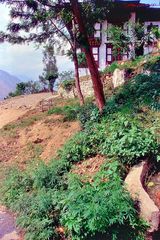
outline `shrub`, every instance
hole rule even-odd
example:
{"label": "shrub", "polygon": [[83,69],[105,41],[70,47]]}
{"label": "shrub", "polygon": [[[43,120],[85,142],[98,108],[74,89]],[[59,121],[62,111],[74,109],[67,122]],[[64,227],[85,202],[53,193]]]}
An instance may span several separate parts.
{"label": "shrub", "polygon": [[119,68],[119,65],[116,61],[111,64],[111,65],[106,67],[103,71],[104,74],[112,74],[115,70],[115,69]]}
{"label": "shrub", "polygon": [[64,80],[61,84],[62,88],[63,88],[67,91],[71,91],[72,89],[75,85],[75,80],[73,79],[69,79],[71,80]]}
{"label": "shrub", "polygon": [[144,68],[146,70],[148,70],[152,72],[159,72],[160,70],[160,56],[156,57],[158,56],[154,57],[156,56],[153,57],[146,62],[148,63],[145,63]]}
{"label": "shrub", "polygon": [[67,121],[72,121],[78,118],[77,117],[80,107],[79,104],[76,104],[72,106],[67,105],[69,106],[57,107],[54,108],[49,110],[48,112],[49,116],[51,114],[57,114],[64,115],[64,120]]}
{"label": "shrub", "polygon": [[114,96],[112,96],[112,98],[108,100],[105,107],[106,113],[112,113],[120,110],[126,106],[126,105],[130,105],[133,110],[134,111],[140,107],[140,106],[145,105],[149,106],[150,108],[154,108],[154,110],[156,110],[160,109],[159,96],[160,98],[160,76],[157,74],[152,74],[149,76],[144,74],[140,74],[126,84],[120,88],[118,90]]}
{"label": "shrub", "polygon": [[124,164],[131,164],[131,165],[135,164],[144,157],[149,159],[156,155],[158,152],[159,146],[157,142],[156,138],[152,129],[145,129],[134,119],[133,119],[121,116],[118,117],[120,118],[113,121],[111,126],[108,126],[108,134],[106,139],[103,145],[102,146],[102,153],[106,155],[111,156],[118,157],[120,161]]}
{"label": "shrub", "polygon": [[[159,145],[152,129],[145,129],[135,115],[136,109],[141,105],[158,106],[160,77],[156,74],[150,76],[140,75],[118,90],[116,94],[107,101],[104,111],[100,114],[96,106],[92,103],[88,103],[81,107],[77,104],[70,106],[55,108],[49,111],[49,114],[58,113],[71,120],[78,118],[83,126],[83,130],[70,139],[57,154],[56,158],[51,161],[47,165],[42,162],[37,162],[24,171],[14,169],[8,175],[1,190],[4,203],[18,213],[18,224],[26,230],[26,239],[41,240],[45,240],[52,239],[59,240],[60,236],[57,232],[57,227],[63,224],[66,230],[66,237],[74,239],[101,239],[116,240],[126,240],[130,239],[135,240],[142,240],[145,226],[138,217],[132,201],[123,186],[123,182],[120,175],[122,171],[121,166],[132,165],[139,162],[143,158],[151,158],[159,160]],[[100,153],[117,160],[108,162],[93,179],[93,182],[87,182],[82,179],[70,177],[69,172],[73,164]],[[133,109],[129,110],[132,105]]]}
{"label": "shrub", "polygon": [[90,128],[84,129],[86,130],[77,134],[70,140],[65,145],[62,150],[59,151],[59,157],[60,159],[64,159],[68,162],[73,163],[78,162],[86,158],[95,155],[97,152],[98,154],[100,144],[104,141],[104,126],[99,125],[92,129]]}
{"label": "shrub", "polygon": [[69,177],[68,190],[62,194],[62,199],[64,199],[60,202],[59,207],[61,210],[60,219],[61,223],[66,229],[66,233],[70,239],[76,240],[85,239],[102,239],[95,237],[99,234],[105,234],[105,239],[112,240],[110,239],[126,240],[130,239],[134,240],[139,239],[144,239],[143,233],[146,228],[146,226],[142,221],[138,219],[138,215],[135,209],[134,210],[134,205],[128,194],[124,188],[123,183],[118,173],[119,165],[117,162],[112,162],[112,163],[105,165],[95,177],[92,183],[86,182],[81,181],[77,176],[73,176]]}
{"label": "shrub", "polygon": [[25,239],[28,240],[32,239],[33,240],[47,240],[53,238],[58,240],[59,238],[56,229],[58,222],[59,215],[57,211],[56,210],[56,206],[55,202],[57,199],[55,194],[53,190],[46,190],[42,188],[36,192],[30,193],[25,193],[20,196],[15,204],[14,210],[16,210],[19,214],[19,216],[17,220],[17,223],[21,228],[26,229]]}
{"label": "shrub", "polygon": [[97,107],[92,103],[88,103],[84,105],[83,104],[79,110],[77,117],[80,122],[82,127],[85,127],[86,123],[93,124],[91,123],[99,122],[101,119],[101,115]]}

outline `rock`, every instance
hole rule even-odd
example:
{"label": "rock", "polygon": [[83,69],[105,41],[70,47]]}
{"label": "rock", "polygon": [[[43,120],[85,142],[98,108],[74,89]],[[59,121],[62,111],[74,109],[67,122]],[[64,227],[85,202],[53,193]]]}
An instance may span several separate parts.
{"label": "rock", "polygon": [[147,162],[143,162],[138,165],[134,166],[130,171],[125,180],[126,187],[129,192],[130,193],[133,200],[137,200],[139,202],[140,208],[140,215],[150,226],[149,230],[147,231],[150,233],[152,233],[158,230],[160,222],[160,212],[158,208],[153,201],[149,196],[147,192],[144,190],[143,185],[144,179],[149,169]]}
{"label": "rock", "polygon": [[34,140],[33,143],[38,144],[44,141],[43,140],[43,139],[38,138]]}
{"label": "rock", "polygon": [[[82,93],[84,97],[89,97],[94,95],[93,85],[92,82],[91,78],[90,78],[86,76],[86,80],[84,77],[83,81],[80,82],[81,88]],[[59,96],[60,96],[67,99],[68,98],[72,98],[77,97],[77,91],[75,87],[73,87],[69,90],[65,90],[61,85],[58,90],[58,92]]]}
{"label": "rock", "polygon": [[115,72],[114,70],[112,80],[114,88],[118,87],[124,84],[125,82],[125,70],[115,69]]}

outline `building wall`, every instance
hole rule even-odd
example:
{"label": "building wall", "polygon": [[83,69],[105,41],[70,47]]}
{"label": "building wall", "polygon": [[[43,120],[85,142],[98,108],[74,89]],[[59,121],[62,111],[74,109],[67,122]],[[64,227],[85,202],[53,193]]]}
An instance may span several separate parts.
{"label": "building wall", "polygon": [[[107,20],[103,22],[102,21],[101,32],[102,32],[101,39],[101,44],[99,48],[99,67],[101,70],[105,68],[106,66],[106,44],[108,43],[112,43],[111,41],[107,41],[107,37],[106,33],[107,29],[110,24],[110,23],[107,22]],[[132,14],[131,12],[131,16],[129,20],[131,22],[135,22],[136,16],[137,15],[133,12]],[[125,56],[123,56],[123,60],[127,60],[127,57]],[[96,36],[96,32],[94,36],[95,38]]]}
{"label": "building wall", "polygon": [[[99,69],[102,70],[106,67],[107,63],[106,58],[106,45],[113,42],[110,39],[108,42],[107,38],[107,34],[106,33],[107,29],[110,24],[107,20],[106,20],[101,23],[101,34],[99,33],[99,27],[100,23],[97,23],[97,25],[95,25],[95,30],[98,29],[98,30],[96,33],[95,31],[94,37],[100,37],[101,39],[101,44],[99,48]],[[144,54],[147,54],[153,52],[155,48],[154,44],[153,46],[145,47],[144,48]],[[149,21],[144,23],[146,27],[146,32],[147,30],[147,25],[148,27],[151,23],[156,26],[159,26],[160,29],[160,21],[154,22]],[[128,20],[132,23],[135,23],[136,21],[136,14],[135,12],[131,12],[130,19]],[[131,50],[128,54],[123,56],[122,60],[126,60],[131,58],[131,52],[132,51],[134,51],[133,47],[130,46],[130,48]],[[85,75],[85,73],[84,69],[80,69],[80,75]],[[131,31],[131,29],[128,29],[128,35]],[[124,26],[125,28],[125,23]]]}
{"label": "building wall", "polygon": [[106,44],[107,40],[106,33],[105,33],[107,29],[107,20],[103,22],[102,25],[102,30],[101,45],[99,49],[99,67],[100,69],[104,69],[106,65]]}

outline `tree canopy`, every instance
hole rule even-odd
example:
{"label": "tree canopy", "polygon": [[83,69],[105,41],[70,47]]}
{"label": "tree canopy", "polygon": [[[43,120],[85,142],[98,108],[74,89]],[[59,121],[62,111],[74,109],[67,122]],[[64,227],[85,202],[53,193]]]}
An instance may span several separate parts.
{"label": "tree canopy", "polygon": [[[65,39],[69,42],[74,53],[77,45],[84,49],[86,56],[87,64],[91,74],[96,101],[98,106],[101,111],[104,104],[104,96],[103,89],[97,67],[94,60],[89,44],[88,37],[94,30],[94,23],[104,18],[108,9],[108,4],[113,1],[109,0],[104,0],[100,1],[94,0],[90,0],[81,2],[69,0],[69,1],[57,0],[59,1],[41,0],[43,1],[35,0],[23,0],[19,1],[15,0],[11,1],[7,0],[0,0],[0,3],[6,3],[10,8],[10,12],[11,20],[8,25],[7,32],[1,32],[0,37],[1,41],[8,41],[12,43],[20,43],[33,41],[37,43],[43,43],[53,36],[55,34]],[[77,70],[77,60],[75,57],[76,68]],[[78,72],[76,72],[76,76],[78,77]],[[79,83],[77,82],[77,88]]]}

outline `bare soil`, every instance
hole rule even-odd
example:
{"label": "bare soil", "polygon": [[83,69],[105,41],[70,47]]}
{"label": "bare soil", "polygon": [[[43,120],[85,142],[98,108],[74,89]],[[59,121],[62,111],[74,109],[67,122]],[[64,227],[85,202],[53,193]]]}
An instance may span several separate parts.
{"label": "bare soil", "polygon": [[42,99],[45,99],[52,96],[51,93],[37,93],[39,94],[35,94],[19,96],[2,101],[0,101],[0,128],[1,128],[7,124],[18,119],[18,118],[22,116],[30,110],[35,108]]}
{"label": "bare soil", "polygon": [[[23,169],[30,160],[43,160],[47,162],[56,155],[56,153],[70,137],[80,130],[78,122],[65,122],[63,116],[59,115],[48,115],[46,111],[42,113],[38,107],[40,101],[47,98],[53,98],[53,106],[63,106],[66,102],[56,97],[58,96],[53,96],[49,93],[43,93],[41,94],[37,94],[12,98],[4,101],[0,101],[0,185],[1,185],[6,169],[10,166],[17,165]],[[11,213],[7,211],[4,207],[0,206],[0,240],[22,240],[23,238],[17,229],[15,223],[15,216]]]}
{"label": "bare soil", "polygon": [[83,177],[85,181],[86,180],[92,182],[94,175],[99,171],[101,166],[102,166],[105,161],[105,157],[100,155],[96,155],[95,157],[92,157],[78,163],[74,165],[72,169],[72,173],[76,174]]}

